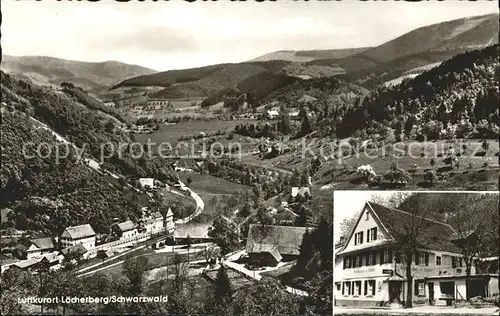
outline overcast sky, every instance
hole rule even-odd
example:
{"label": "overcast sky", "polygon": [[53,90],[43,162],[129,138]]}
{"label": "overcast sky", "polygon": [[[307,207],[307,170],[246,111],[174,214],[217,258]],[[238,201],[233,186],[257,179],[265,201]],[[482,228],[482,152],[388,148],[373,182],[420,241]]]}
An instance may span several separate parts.
{"label": "overcast sky", "polygon": [[334,241],[337,242],[341,236],[340,225],[344,219],[352,217],[358,212],[361,211],[365,203],[372,200],[375,196],[379,199],[389,199],[394,192],[392,191],[366,191],[361,190],[357,191],[345,191],[341,190],[339,191],[334,191]]}
{"label": "overcast sky", "polygon": [[388,1],[384,2],[294,2],[260,3],[253,1],[237,3],[227,1],[190,3],[182,1],[137,2],[123,3],[105,0],[98,3],[45,1],[38,2],[6,0],[2,2],[2,46],[4,53],[12,55],[43,55],[75,60],[94,61],[116,60],[145,66],[158,70],[178,69],[227,62],[240,62],[277,50],[298,50],[344,48],[378,45],[421,26],[462,17],[498,12],[497,1],[454,1],[413,3]]}

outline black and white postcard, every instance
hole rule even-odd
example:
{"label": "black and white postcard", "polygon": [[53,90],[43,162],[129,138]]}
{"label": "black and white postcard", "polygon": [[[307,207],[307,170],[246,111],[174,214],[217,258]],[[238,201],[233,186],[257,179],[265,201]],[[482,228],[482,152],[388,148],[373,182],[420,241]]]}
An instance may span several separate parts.
{"label": "black and white postcard", "polygon": [[[0,230],[0,314],[5,315],[293,315],[449,314],[487,315],[498,313],[498,214],[495,202],[499,176],[499,10],[496,1],[229,1],[157,0],[29,1],[4,0],[2,4]],[[408,246],[403,241],[413,228],[399,221],[409,216],[425,226]],[[464,244],[475,243],[473,252],[464,253]],[[479,216],[470,228],[460,226]],[[447,191],[477,193],[448,195]]]}

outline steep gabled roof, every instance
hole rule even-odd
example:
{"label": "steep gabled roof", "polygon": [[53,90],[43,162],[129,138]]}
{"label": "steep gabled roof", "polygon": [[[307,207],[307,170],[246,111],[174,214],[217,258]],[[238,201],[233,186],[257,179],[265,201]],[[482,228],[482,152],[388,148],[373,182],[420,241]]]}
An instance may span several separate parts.
{"label": "steep gabled roof", "polygon": [[64,249],[61,251],[64,256],[66,256],[71,253],[75,253],[79,255],[82,255],[86,253],[87,251],[87,250],[83,244],[78,244]]}
{"label": "steep gabled roof", "polygon": [[54,249],[55,247],[52,238],[48,237],[44,238],[40,238],[28,240],[25,241],[16,245],[16,249],[20,250],[21,251],[27,251],[32,245],[36,247],[35,251],[42,250],[47,250]]}
{"label": "steep gabled roof", "polygon": [[96,235],[94,231],[90,225],[89,224],[85,224],[83,225],[75,226],[66,228],[66,229],[61,236],[62,237],[74,239],[79,239],[84,238],[91,237]]}
{"label": "steep gabled roof", "polygon": [[117,224],[117,225],[121,232],[124,232],[129,231],[135,229],[135,226],[132,221],[128,221]]}
{"label": "steep gabled roof", "polygon": [[156,219],[163,219],[163,215],[158,211],[156,213],[155,211],[152,215],[153,218]]}
{"label": "steep gabled roof", "polygon": [[58,253],[50,253],[52,254],[48,254],[44,256],[51,264],[55,262],[59,262],[60,260],[57,254]]}
{"label": "steep gabled roof", "polygon": [[344,240],[338,253],[342,253],[349,244],[360,221],[364,214],[364,209],[368,209],[376,223],[381,229],[381,231],[388,240],[392,240],[393,238],[389,233],[388,229],[386,228],[372,208],[370,203],[366,202],[362,209],[362,212],[360,212],[356,221],[356,223],[351,229],[347,236]]}
{"label": "steep gabled roof", "polygon": [[169,208],[166,214],[166,217],[170,217],[174,215],[171,209],[172,208]]}
{"label": "steep gabled roof", "polygon": [[[422,234],[422,236],[418,236],[420,243],[424,245],[429,249],[445,251],[456,251],[456,248],[450,240],[454,232],[453,228],[448,224],[428,218],[416,215],[416,216],[420,221],[424,221],[426,225],[426,234]],[[396,243],[394,236],[398,235],[415,215],[398,209],[391,208],[372,202],[367,202],[366,205],[368,205],[375,215],[375,220],[379,222]],[[354,230],[350,233],[352,234]]]}
{"label": "steep gabled roof", "polygon": [[292,187],[291,192],[291,196],[293,197],[297,197],[295,196],[299,195],[303,197],[307,194],[306,193],[310,195],[311,194],[310,187]]}
{"label": "steep gabled roof", "polygon": [[281,254],[280,254],[277,246],[266,244],[260,244],[253,248],[254,251],[249,254],[268,253],[273,257],[273,259],[277,262],[281,262],[282,258]]}
{"label": "steep gabled roof", "polygon": [[41,238],[33,239],[30,241],[41,250],[45,250],[54,249],[55,247],[52,238],[48,237],[44,238]]}
{"label": "steep gabled roof", "polygon": [[299,255],[299,248],[302,242],[303,236],[309,228],[305,227],[282,226],[266,225],[262,225],[250,224],[246,247],[246,253],[252,253],[257,252],[269,251],[275,247],[281,255]]}

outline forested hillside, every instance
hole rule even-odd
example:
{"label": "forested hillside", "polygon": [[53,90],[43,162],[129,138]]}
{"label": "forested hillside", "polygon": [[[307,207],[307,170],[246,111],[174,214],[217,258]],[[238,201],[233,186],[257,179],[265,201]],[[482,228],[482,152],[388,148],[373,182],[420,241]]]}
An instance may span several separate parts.
{"label": "forested hillside", "polygon": [[[90,223],[97,232],[106,232],[115,217],[124,220],[128,217],[133,219],[138,217],[140,194],[118,181],[113,181],[77,161],[74,149],[67,158],[62,157],[66,151],[66,147],[60,146],[59,160],[57,160],[55,151],[58,143],[50,132],[38,127],[29,116],[8,106],[2,106],[1,139],[1,154],[0,193],[2,197],[1,209],[8,208],[12,210],[3,221],[8,226],[14,226],[18,229],[44,233],[60,234],[68,226]],[[36,153],[40,147],[40,154]]]}
{"label": "forested hillside", "polygon": [[80,90],[77,98],[71,98],[62,91],[56,91],[50,88],[37,86],[24,80],[19,80],[2,72],[2,80],[1,84],[3,101],[20,111],[27,113],[37,119],[46,124],[56,132],[65,137],[80,148],[85,149],[85,153],[101,160],[101,148],[117,148],[121,144],[129,144],[122,146],[121,151],[115,150],[111,152],[104,151],[110,158],[103,157],[106,167],[112,171],[116,171],[130,177],[143,177],[150,176],[164,181],[173,180],[176,176],[166,161],[145,155],[138,160],[131,157],[140,152],[140,148],[131,148],[132,138],[121,130],[121,123],[117,123],[115,119],[80,102],[86,102],[91,99],[81,97],[86,94]]}
{"label": "forested hillside", "polygon": [[250,62],[234,64],[222,64],[203,67],[179,70],[172,70],[155,74],[128,79],[122,82],[113,88],[128,86],[153,86],[164,87],[166,88],[154,94],[155,97],[174,98],[207,97],[220,91],[225,89],[234,87],[248,78],[264,72],[281,73],[282,69],[291,63],[290,61],[275,60],[263,62]]}
{"label": "forested hillside", "polygon": [[436,67],[412,79],[403,81],[400,85],[389,87],[380,87],[365,98],[360,106],[353,107],[346,112],[337,128],[337,135],[341,137],[351,136],[354,132],[364,130],[367,134],[380,133],[386,133],[387,126],[393,129],[397,137],[422,139],[426,137],[430,139],[459,137],[464,138],[472,137],[479,138],[499,138],[499,114],[498,110],[499,94],[498,86],[499,70],[499,44],[485,48],[458,55]]}
{"label": "forested hillside", "polygon": [[228,88],[220,91],[210,96],[202,102],[202,106],[210,106],[222,101],[225,101],[227,97],[233,98],[242,96],[244,94],[246,95],[245,100],[253,107],[260,105],[263,99],[271,93],[282,88],[301,80],[301,79],[282,74],[278,74],[271,72],[261,72],[245,79],[234,87]]}

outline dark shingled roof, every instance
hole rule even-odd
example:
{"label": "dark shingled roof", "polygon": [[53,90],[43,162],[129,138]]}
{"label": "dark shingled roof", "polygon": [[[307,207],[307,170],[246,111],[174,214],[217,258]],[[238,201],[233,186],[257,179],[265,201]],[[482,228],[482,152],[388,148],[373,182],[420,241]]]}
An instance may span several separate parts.
{"label": "dark shingled roof", "polygon": [[42,238],[32,239],[31,242],[40,249],[43,250],[54,249],[55,247],[52,238],[48,237],[44,238]]}
{"label": "dark shingled roof", "polygon": [[[426,224],[425,233],[418,237],[418,241],[428,249],[453,252],[457,251],[456,246],[451,241],[452,237],[455,233],[452,227],[448,224],[423,217],[418,217],[418,221],[425,221]],[[389,234],[395,238],[408,224],[414,215],[404,211],[388,207],[372,202],[367,202]]]}
{"label": "dark shingled roof", "polygon": [[61,251],[64,256],[66,256],[70,253],[76,253],[80,255],[86,254],[87,250],[83,244],[78,244],[64,249]]}
{"label": "dark shingled roof", "polygon": [[280,226],[268,225],[262,225],[250,224],[246,247],[246,253],[271,252],[275,247],[281,255],[299,255],[299,248],[302,242],[303,236],[308,229],[307,227]]}
{"label": "dark shingled roof", "polygon": [[30,248],[32,244],[36,246],[38,249],[43,250],[47,250],[54,249],[55,247],[52,238],[48,237],[44,238],[40,238],[28,240],[25,241],[16,245],[16,248],[21,251],[26,251]]}
{"label": "dark shingled roof", "polygon": [[257,247],[254,247],[253,252],[249,254],[251,255],[263,253],[269,253],[273,258],[276,262],[280,262],[282,259],[282,257],[279,252],[278,247],[272,245],[268,245],[260,244],[262,245],[257,245]]}
{"label": "dark shingled roof", "polygon": [[153,218],[156,219],[161,219],[159,218],[163,219],[163,215],[158,211],[156,213],[155,211],[152,215]]}

